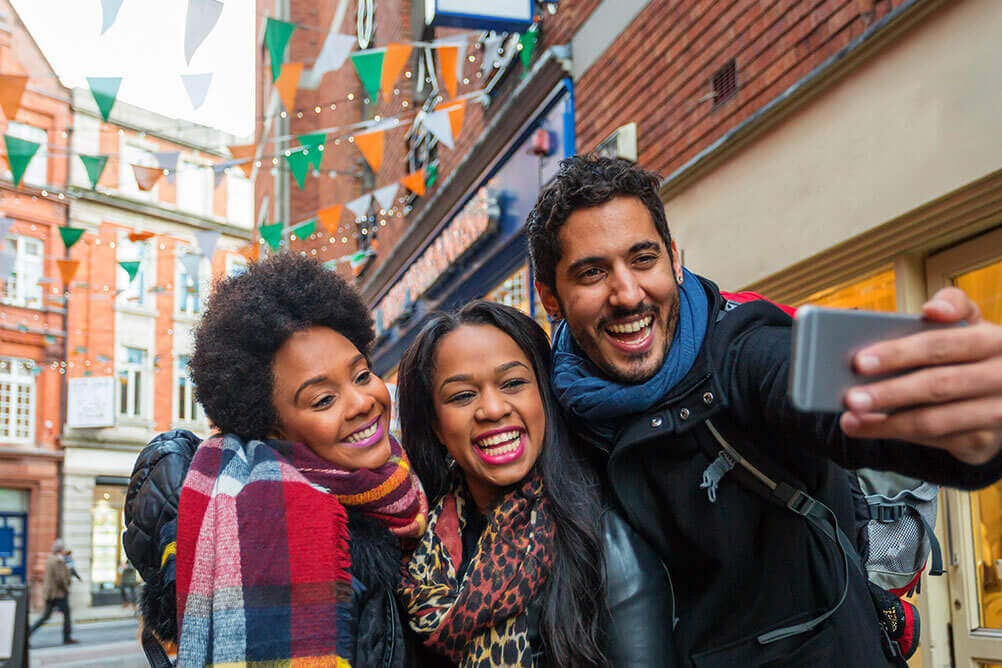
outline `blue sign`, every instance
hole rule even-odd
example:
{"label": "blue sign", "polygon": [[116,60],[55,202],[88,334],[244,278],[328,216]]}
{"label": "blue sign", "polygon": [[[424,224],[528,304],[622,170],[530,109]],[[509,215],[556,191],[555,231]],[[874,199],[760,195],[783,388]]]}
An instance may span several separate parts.
{"label": "blue sign", "polygon": [[533,23],[534,8],[532,0],[492,0],[489,4],[479,0],[426,0],[426,24],[437,26],[462,28],[474,30],[493,30],[499,32],[525,32]]}
{"label": "blue sign", "polygon": [[0,527],[0,558],[8,558],[14,556],[14,528],[10,527]]}

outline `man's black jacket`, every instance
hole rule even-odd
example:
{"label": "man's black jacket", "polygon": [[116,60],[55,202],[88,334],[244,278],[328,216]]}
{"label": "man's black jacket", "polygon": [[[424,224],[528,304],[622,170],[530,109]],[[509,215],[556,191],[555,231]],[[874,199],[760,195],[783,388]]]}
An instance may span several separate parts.
{"label": "man's black jacket", "polygon": [[[614,442],[602,442],[579,423],[582,438],[592,445],[610,492],[631,524],[653,545],[668,567],[675,589],[679,622],[674,634],[680,666],[879,666],[888,664],[881,647],[877,617],[862,575],[851,573],[846,600],[832,617],[810,632],[765,645],[756,640],[761,633],[809,620],[831,608],[840,597],[844,583],[842,558],[835,545],[790,511],[772,504],[738,482],[735,470],[722,478],[713,503],[699,483],[719,446],[704,423],[708,417],[740,452],[771,477],[799,487],[830,507],[844,531],[851,534],[855,521],[852,496],[843,467],[885,469],[952,486],[970,488],[988,485],[1002,476],[1002,455],[982,467],[965,466],[944,451],[895,441],[864,441],[847,438],[840,430],[837,415],[797,413],[787,397],[792,319],[767,301],[739,305],[718,321],[711,316],[701,351],[691,371],[654,409],[622,419]],[[701,278],[710,300],[710,314],[717,314],[725,305],[715,285]],[[657,622],[651,632],[670,633],[671,619]]]}

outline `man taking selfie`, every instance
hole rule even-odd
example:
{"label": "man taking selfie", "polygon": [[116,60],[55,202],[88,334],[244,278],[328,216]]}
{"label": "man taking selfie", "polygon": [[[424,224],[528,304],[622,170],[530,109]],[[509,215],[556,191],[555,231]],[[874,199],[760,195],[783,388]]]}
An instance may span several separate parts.
{"label": "man taking selfie", "polygon": [[[846,469],[875,468],[966,489],[986,486],[1002,475],[1002,328],[981,320],[976,306],[959,289],[943,289],[924,306],[923,316],[938,322],[965,321],[969,324],[869,346],[854,357],[855,370],[867,376],[908,369],[910,373],[850,390],[842,415],[796,412],[787,396],[792,319],[764,299],[733,307],[711,281],[685,270],[669,231],[655,175],[621,160],[577,155],[564,161],[557,177],[541,194],[526,224],[530,253],[541,301],[551,316],[562,320],[553,335],[553,384],[587,455],[597,463],[608,495],[660,554],[674,583],[677,620],[663,620],[660,627],[673,635],[680,666],[834,665],[877,666],[901,662],[900,651],[879,623],[875,602],[857,557],[856,508]],[[743,456],[751,465],[734,466]]]}

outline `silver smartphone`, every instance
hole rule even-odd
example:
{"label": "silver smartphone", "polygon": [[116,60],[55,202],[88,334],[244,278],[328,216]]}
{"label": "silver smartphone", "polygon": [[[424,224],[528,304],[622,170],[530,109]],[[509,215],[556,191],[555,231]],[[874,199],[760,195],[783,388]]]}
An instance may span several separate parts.
{"label": "silver smartphone", "polygon": [[863,376],[855,373],[852,363],[853,356],[862,348],[879,341],[903,337],[933,329],[950,328],[967,323],[934,323],[916,315],[806,306],[798,309],[794,321],[792,337],[792,357],[788,392],[794,407],[803,412],[841,412],[845,410],[844,398],[849,388],[906,373],[901,372],[876,376]]}

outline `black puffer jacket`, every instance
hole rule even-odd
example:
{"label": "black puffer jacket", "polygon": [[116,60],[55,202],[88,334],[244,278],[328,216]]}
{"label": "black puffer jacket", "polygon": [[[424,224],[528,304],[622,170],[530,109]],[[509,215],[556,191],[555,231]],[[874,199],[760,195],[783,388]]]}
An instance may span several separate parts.
{"label": "black puffer jacket", "polygon": [[[178,501],[188,467],[201,439],[187,430],[175,430],[158,435],[140,453],[130,481],[125,508],[127,529],[123,540],[127,554],[146,582],[142,597],[143,628],[153,629],[160,641],[177,642],[174,557],[168,557],[162,569],[161,564],[165,550],[176,538]],[[374,519],[348,509],[349,544],[353,593],[350,618],[345,621],[353,638],[353,668],[404,668],[414,665],[413,654],[404,635],[404,624],[394,596],[401,558],[399,541]]]}
{"label": "black puffer jacket", "polygon": [[[923,479],[960,487],[985,486],[1002,476],[1002,456],[980,467],[964,465],[942,450],[893,441],[861,441],[845,437],[835,416],[795,412],[787,397],[791,318],[768,302],[752,302],[737,307],[718,322],[711,318],[701,352],[689,374],[652,410],[623,419],[612,443],[583,432],[580,437],[590,441],[607,487],[630,524],[646,537],[669,569],[675,590],[679,621],[674,634],[681,666],[880,666],[888,663],[882,650],[874,606],[862,575],[851,571],[845,601],[831,617],[810,632],[769,643],[758,642],[760,634],[811,619],[835,606],[845,585],[841,553],[802,518],[767,501],[739,482],[738,468],[721,478],[714,503],[700,483],[719,446],[706,425],[708,417],[740,453],[773,478],[801,488],[828,506],[846,531],[855,525],[854,504],[843,467],[893,470]],[[704,280],[712,315],[725,306],[715,285]],[[649,634],[671,633],[671,619],[651,619],[644,627]]]}

